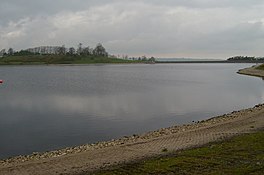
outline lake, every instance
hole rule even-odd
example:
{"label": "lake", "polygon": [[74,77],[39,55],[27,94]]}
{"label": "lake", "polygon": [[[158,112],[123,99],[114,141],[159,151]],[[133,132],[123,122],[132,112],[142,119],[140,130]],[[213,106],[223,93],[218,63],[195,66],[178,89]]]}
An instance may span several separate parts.
{"label": "lake", "polygon": [[237,69],[249,67],[253,64],[158,64],[152,65],[142,64],[125,65],[102,65],[66,66],[0,66],[0,79],[5,80],[0,86],[0,158],[6,158],[11,156],[28,154],[56,149],[118,138],[127,135],[138,134],[152,130],[191,122],[208,118],[244,108],[252,107],[256,104],[264,102],[264,81],[260,78],[236,74]]}

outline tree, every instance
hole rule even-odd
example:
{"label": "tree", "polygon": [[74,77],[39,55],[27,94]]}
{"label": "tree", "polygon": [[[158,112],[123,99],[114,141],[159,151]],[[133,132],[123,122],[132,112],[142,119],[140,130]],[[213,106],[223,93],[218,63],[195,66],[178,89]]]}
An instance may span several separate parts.
{"label": "tree", "polygon": [[127,60],[128,60],[128,55],[122,55],[122,59]]}
{"label": "tree", "polygon": [[4,57],[2,56],[6,55],[6,53],[5,49],[2,49],[0,52],[0,57]]}
{"label": "tree", "polygon": [[30,55],[34,55],[34,53],[32,53],[26,50],[19,50],[21,51],[13,52],[15,53],[12,55],[16,56],[21,56]]}
{"label": "tree", "polygon": [[154,57],[150,57],[152,58],[149,58],[150,63],[151,62],[155,62],[155,58]]}
{"label": "tree", "polygon": [[146,56],[142,56],[141,60],[143,61],[147,61],[147,60]]}
{"label": "tree", "polygon": [[10,56],[14,54],[14,52],[13,48],[9,48],[8,51],[8,55]]}
{"label": "tree", "polygon": [[77,50],[77,54],[80,55],[82,54],[82,43],[79,43],[78,46]]}
{"label": "tree", "polygon": [[156,62],[154,57],[152,57],[148,59],[147,62],[147,63],[154,64],[156,63],[154,62]]}
{"label": "tree", "polygon": [[59,55],[65,55],[66,53],[66,49],[64,45],[60,46],[62,47],[58,47],[58,51],[57,49]]}
{"label": "tree", "polygon": [[92,51],[93,50],[88,47],[90,46],[86,47],[85,47],[82,52],[83,55],[88,56],[86,55],[91,55]]}
{"label": "tree", "polygon": [[98,43],[94,50],[93,49],[93,54],[97,56],[108,56],[108,54],[105,49],[102,45],[101,43]]}
{"label": "tree", "polygon": [[75,48],[71,47],[70,49],[69,47],[69,50],[68,54],[71,55],[75,55],[75,51],[76,53]]}

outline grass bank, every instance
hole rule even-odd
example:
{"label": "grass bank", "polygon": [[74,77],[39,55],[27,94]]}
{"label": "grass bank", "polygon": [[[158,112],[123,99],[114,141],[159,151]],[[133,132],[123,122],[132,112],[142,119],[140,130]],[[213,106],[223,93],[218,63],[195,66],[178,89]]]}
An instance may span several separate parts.
{"label": "grass bank", "polygon": [[245,68],[238,71],[237,73],[246,75],[255,76],[259,77],[264,78],[264,64],[262,64],[262,65],[250,67],[251,68]]}
{"label": "grass bank", "polygon": [[255,68],[259,70],[264,70],[264,64],[261,65],[257,67]]}
{"label": "grass bank", "polygon": [[88,64],[107,63],[138,63],[142,61],[136,61],[119,59],[115,58],[98,56],[81,56],[61,55],[27,55],[25,56],[11,56],[0,58],[0,65],[33,65],[52,64]]}
{"label": "grass bank", "polygon": [[[110,170],[106,170],[94,173],[96,175],[101,175],[124,174],[130,175],[147,174],[263,174],[264,170],[264,130],[255,133],[238,136],[226,141],[216,143],[212,143],[200,148],[192,149],[174,153],[170,155],[165,157],[155,158],[131,164],[125,165],[119,167],[115,167]],[[162,151],[166,151],[165,147]]]}

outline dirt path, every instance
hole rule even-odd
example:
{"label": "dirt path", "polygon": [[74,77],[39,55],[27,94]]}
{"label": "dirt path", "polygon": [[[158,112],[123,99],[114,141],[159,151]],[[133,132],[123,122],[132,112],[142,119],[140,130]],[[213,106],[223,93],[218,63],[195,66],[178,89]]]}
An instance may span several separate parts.
{"label": "dirt path", "polygon": [[[115,141],[100,144],[87,146],[85,150],[83,146],[64,150],[63,153],[56,155],[52,157],[44,156],[45,154],[34,155],[25,157],[19,157],[7,160],[0,161],[0,174],[7,175],[11,174],[26,175],[36,175],[41,174],[45,175],[50,174],[78,174],[84,172],[89,172],[100,168],[136,160],[157,155],[165,154],[162,149],[166,148],[169,152],[199,146],[211,142],[216,141],[230,137],[243,133],[252,132],[257,129],[264,127],[264,105],[257,105],[256,107],[213,118],[205,121],[189,125],[170,127],[172,128],[165,128],[158,131],[152,132],[138,136],[133,136],[129,138],[125,138]],[[75,152],[69,152],[69,150],[78,150]]]}

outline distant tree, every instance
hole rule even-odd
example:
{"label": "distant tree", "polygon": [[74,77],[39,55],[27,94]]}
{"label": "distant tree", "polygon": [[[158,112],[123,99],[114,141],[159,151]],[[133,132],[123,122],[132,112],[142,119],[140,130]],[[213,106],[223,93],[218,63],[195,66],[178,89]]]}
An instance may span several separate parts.
{"label": "distant tree", "polygon": [[9,56],[14,54],[14,52],[13,48],[9,48],[8,50],[8,54]]}
{"label": "distant tree", "polygon": [[70,46],[68,54],[71,55],[75,55],[76,51],[75,52],[75,48],[71,47]]}
{"label": "distant tree", "polygon": [[141,60],[143,61],[147,61],[147,60],[146,56],[142,56]]}
{"label": "distant tree", "polygon": [[58,47],[57,53],[60,55],[65,55],[66,53],[66,49],[64,45],[60,46],[62,47]]}
{"label": "distant tree", "polygon": [[83,50],[82,47],[82,43],[79,43],[77,49],[77,54],[80,55],[81,55]]}
{"label": "distant tree", "polygon": [[155,58],[153,57],[151,57],[151,59],[150,57],[148,61],[153,62],[155,62]]}
{"label": "distant tree", "polygon": [[122,55],[122,59],[127,60],[128,60],[128,55]]}
{"label": "distant tree", "polygon": [[229,61],[254,61],[258,59],[256,57],[242,56],[236,56],[226,59]]}
{"label": "distant tree", "polygon": [[6,55],[6,53],[5,49],[2,49],[0,52],[0,57],[2,57]]}
{"label": "distant tree", "polygon": [[19,50],[21,51],[14,52],[14,54],[12,55],[19,56],[32,55],[33,55],[35,54],[26,50]]}
{"label": "distant tree", "polygon": [[90,46],[83,48],[82,53],[82,55],[88,56],[86,55],[91,55],[92,51],[89,47]]}
{"label": "distant tree", "polygon": [[101,43],[97,44],[97,45],[93,51],[93,54],[97,56],[108,56],[108,53],[107,53],[105,48],[103,47]]}
{"label": "distant tree", "polygon": [[114,58],[116,58],[117,60],[118,56],[114,55],[109,55],[109,57]]}

